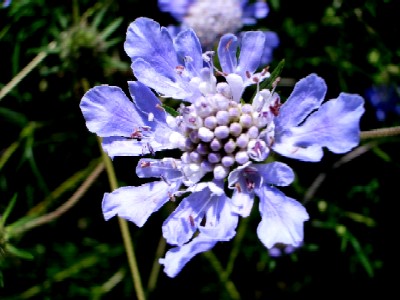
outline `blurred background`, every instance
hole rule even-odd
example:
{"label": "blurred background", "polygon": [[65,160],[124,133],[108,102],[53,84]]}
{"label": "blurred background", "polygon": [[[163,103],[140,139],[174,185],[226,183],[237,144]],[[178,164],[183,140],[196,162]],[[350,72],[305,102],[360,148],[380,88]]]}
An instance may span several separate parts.
{"label": "blurred background", "polygon": [[[79,105],[82,96],[91,87],[102,84],[116,85],[126,90],[128,80],[134,80],[129,59],[123,48],[127,26],[139,16],[151,17],[164,26],[179,23],[169,12],[161,12],[156,0],[95,1],[91,0],[67,1],[23,0],[3,1],[0,8],[0,299],[136,299],[117,217],[107,222],[102,217],[101,202],[104,193],[110,191],[109,180],[101,162],[101,153],[96,136],[87,130]],[[395,179],[400,177],[399,137],[390,136],[362,140],[359,147],[344,155],[326,154],[321,163],[307,163],[283,159],[296,171],[296,182],[283,190],[287,195],[303,203],[311,217],[305,224],[304,246],[293,252],[282,248],[270,253],[257,238],[256,229],[260,220],[257,210],[248,218],[242,240],[216,244],[212,255],[199,255],[190,261],[178,276],[172,279],[152,265],[167,251],[161,237],[161,224],[172,208],[169,204],[151,216],[143,229],[129,223],[141,277],[149,299],[301,299],[331,296],[366,297],[376,292],[384,294],[387,290],[384,266],[385,249],[389,246],[385,238],[387,202],[397,200]],[[315,72],[326,80],[328,87],[327,99],[336,98],[340,92],[357,93],[366,98],[366,111],[361,121],[361,131],[399,126],[400,26],[392,26],[398,17],[397,0],[342,1],[338,0],[304,1],[268,0],[269,14],[252,25],[245,26],[242,30],[260,29],[273,31],[278,35],[280,42],[269,65],[272,71],[283,58],[285,63],[277,90],[284,100],[292,91],[294,82]],[[119,185],[140,185],[135,173],[136,157],[116,157],[113,162]],[[225,266],[232,255],[232,249],[236,249],[228,284],[221,277],[217,265]],[[236,294],[229,290],[230,283],[234,285]]]}

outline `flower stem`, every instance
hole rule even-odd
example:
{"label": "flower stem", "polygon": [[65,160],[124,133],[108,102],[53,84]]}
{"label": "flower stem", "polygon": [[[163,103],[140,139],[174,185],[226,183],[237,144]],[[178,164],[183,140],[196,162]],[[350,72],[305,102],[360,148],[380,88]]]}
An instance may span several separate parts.
{"label": "flower stem", "polygon": [[250,217],[246,217],[248,218],[242,218],[241,222],[238,228],[237,233],[234,240],[233,248],[230,254],[229,258],[224,274],[225,278],[228,279],[233,270],[234,265],[237,257],[239,253],[240,247],[246,232]]}
{"label": "flower stem", "polygon": [[0,100],[12,90],[20,82],[35,68],[39,65],[48,54],[49,50],[53,50],[56,46],[56,42],[54,41],[50,43],[49,44],[47,50],[42,51],[30,62],[6,85],[0,90]]}
{"label": "flower stem", "polygon": [[158,277],[161,266],[158,260],[164,253],[166,246],[166,242],[162,235],[161,237],[156,250],[155,258],[149,278],[147,286],[148,295],[155,290]]}
{"label": "flower stem", "polygon": [[361,139],[377,138],[382,137],[387,137],[396,135],[400,135],[400,126],[394,126],[396,127],[383,128],[375,129],[367,131],[362,131],[360,134]]}
{"label": "flower stem", "polygon": [[223,283],[225,287],[225,288],[229,295],[231,299],[235,300],[239,300],[242,298],[241,297],[233,282],[227,278],[226,274],[225,276],[225,271],[221,263],[212,251],[208,251],[203,253],[203,254],[209,261],[216,272],[222,284]]}
{"label": "flower stem", "polygon": [[71,209],[85,193],[97,178],[104,169],[104,164],[100,162],[90,174],[82,184],[70,198],[54,211],[34,219],[11,231],[11,235],[19,235],[31,229],[53,221]]}
{"label": "flower stem", "polygon": [[[118,216],[118,221],[124,244],[133,281],[134,287],[135,287],[136,295],[139,300],[145,300],[145,294],[141,280],[136,258],[135,256],[133,244],[129,231],[128,222],[124,219]],[[114,190],[118,188],[118,185],[114,169],[111,160],[102,149],[101,144],[101,140],[102,139],[98,138],[99,145],[101,150],[103,159],[107,173],[111,190]]]}

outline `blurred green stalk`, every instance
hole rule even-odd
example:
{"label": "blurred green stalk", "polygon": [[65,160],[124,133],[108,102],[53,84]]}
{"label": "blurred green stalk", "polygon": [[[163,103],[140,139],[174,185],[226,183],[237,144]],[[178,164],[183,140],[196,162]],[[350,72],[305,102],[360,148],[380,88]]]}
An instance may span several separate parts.
{"label": "blurred green stalk", "polygon": [[[141,280],[136,258],[135,256],[133,244],[129,231],[128,223],[124,218],[118,217],[119,224],[122,236],[128,259],[128,263],[130,268],[137,297],[140,300],[145,300],[145,294]],[[110,187],[112,191],[118,188],[118,185],[114,169],[111,160],[107,155],[102,149],[101,144],[101,140],[102,139],[98,138],[99,145],[102,155],[105,166],[108,176]]]}

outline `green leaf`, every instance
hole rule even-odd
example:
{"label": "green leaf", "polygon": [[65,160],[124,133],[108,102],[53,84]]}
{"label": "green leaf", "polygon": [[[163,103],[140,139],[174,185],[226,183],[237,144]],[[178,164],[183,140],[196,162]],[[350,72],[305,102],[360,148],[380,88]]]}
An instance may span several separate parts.
{"label": "green leaf", "polygon": [[35,257],[30,253],[26,251],[22,250],[21,250],[15,247],[8,243],[5,246],[5,248],[7,252],[16,256],[20,258],[27,259],[27,260],[31,260]]}
{"label": "green leaf", "polygon": [[171,116],[175,117],[179,115],[179,113],[174,109],[173,108],[163,104],[161,105],[163,109],[164,108],[166,112],[170,114]]}
{"label": "green leaf", "polygon": [[0,231],[4,226],[5,222],[12,210],[15,205],[17,197],[17,194],[14,194],[14,195],[7,206],[6,209],[3,214],[0,218]]}
{"label": "green leaf", "polygon": [[104,41],[114,32],[115,32],[118,27],[119,27],[123,20],[122,18],[118,18],[115,20],[106,27],[100,34],[100,38]]}
{"label": "green leaf", "polygon": [[273,71],[270,76],[270,77],[263,81],[260,85],[260,89],[272,89],[273,87],[273,85],[276,80],[280,75],[282,72],[285,62],[285,61],[286,60],[282,59],[277,66]]}

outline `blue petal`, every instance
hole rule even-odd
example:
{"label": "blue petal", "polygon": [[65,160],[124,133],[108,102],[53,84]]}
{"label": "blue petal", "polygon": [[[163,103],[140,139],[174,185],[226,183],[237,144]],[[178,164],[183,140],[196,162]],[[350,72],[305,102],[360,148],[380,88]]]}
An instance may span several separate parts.
{"label": "blue petal", "polygon": [[265,41],[265,34],[261,31],[250,31],[244,33],[242,38],[241,45],[238,67],[236,69],[236,73],[240,75],[243,79],[247,78],[246,72],[250,72],[252,75],[256,71],[260,64],[261,59],[263,52]]}
{"label": "blue petal", "polygon": [[149,113],[151,113],[154,118],[155,122],[160,122],[166,124],[166,113],[161,106],[162,104],[161,102],[147,86],[140,82],[136,81],[128,81],[128,86],[132,97],[135,101],[135,103],[143,119],[147,126],[152,126],[153,122],[149,120]]}
{"label": "blue petal", "polygon": [[266,38],[263,53],[260,64],[263,65],[267,65],[272,61],[273,55],[273,49],[277,47],[279,44],[279,40],[278,36],[275,32],[269,31],[265,32],[265,34]]}
{"label": "blue petal", "polygon": [[238,216],[232,212],[231,206],[228,198],[224,195],[213,195],[206,213],[206,221],[204,226],[200,225],[199,228],[200,234],[188,243],[182,246],[174,248],[168,251],[164,259],[160,259],[160,263],[165,265],[164,271],[171,277],[175,277],[190,259],[194,257],[196,254],[210,250],[215,245],[217,241],[227,241],[234,237],[236,233],[235,229],[236,229],[238,222]]}
{"label": "blue petal", "polygon": [[247,217],[250,215],[254,202],[254,193],[252,193],[246,190],[241,190],[240,192],[236,189],[235,189],[232,196],[232,205],[233,203],[232,211],[236,213],[242,217]]}
{"label": "blue petal", "polygon": [[120,136],[129,137],[134,130],[144,125],[141,117],[131,101],[126,96],[124,92],[119,87],[109,86],[97,86],[86,92],[81,101],[80,106],[89,131],[96,133],[99,137]]}
{"label": "blue petal", "polygon": [[184,99],[192,95],[192,91],[189,85],[180,78],[177,74],[174,67],[174,77],[167,76],[161,72],[147,61],[141,58],[137,58],[132,64],[132,68],[136,77],[143,83],[153,89],[159,93],[163,96],[168,97],[179,99]]}
{"label": "blue petal", "polygon": [[158,143],[164,146],[164,149],[169,149],[173,148],[169,140],[170,135],[173,131],[171,129],[167,124],[166,119],[167,114],[161,105],[161,102],[147,86],[140,82],[134,81],[129,81],[128,83],[130,92],[132,96],[135,100],[136,105],[145,125],[150,132],[143,132],[143,135],[151,137]]}
{"label": "blue petal", "polygon": [[310,145],[318,145],[322,147],[326,147],[331,151],[335,153],[344,153],[350,150],[359,144],[360,136],[359,122],[361,117],[364,112],[364,101],[361,96],[344,93],[341,93],[338,98],[328,101],[322,105],[320,109],[311,115],[302,126],[292,129],[293,135],[297,141],[297,145],[301,147],[307,147]]}
{"label": "blue petal", "polygon": [[262,19],[264,18],[268,15],[269,11],[269,7],[265,1],[257,1],[254,3],[248,4],[248,1],[244,1],[242,0],[243,14],[243,24],[248,25],[253,25],[256,23],[256,19]]}
{"label": "blue petal", "polygon": [[358,145],[360,136],[359,122],[362,114],[364,113],[364,99],[358,95],[354,95],[341,93],[337,99],[331,100],[323,104],[319,110],[310,115],[302,125],[291,129],[281,136],[278,142],[274,146],[274,150],[283,155],[290,157],[308,161],[316,161],[320,160],[323,154],[321,148],[326,147],[331,151],[335,153],[345,153]]}
{"label": "blue petal", "polygon": [[160,24],[149,18],[140,17],[130,24],[127,33],[127,38],[124,45],[125,50],[132,60],[132,69],[137,79],[158,92],[166,96],[181,99],[187,97],[190,92],[187,81],[182,80],[181,75],[177,71],[177,67],[183,65],[183,60],[179,60],[171,37],[166,27],[160,27]]}
{"label": "blue petal", "polygon": [[282,186],[286,186],[290,185],[293,181],[295,176],[293,170],[287,165],[283,163],[279,162],[273,162],[266,164],[254,164],[252,165],[259,173],[262,177],[263,183],[273,185]]}
{"label": "blue petal", "polygon": [[309,219],[308,214],[303,206],[295,200],[286,196],[277,189],[264,186],[256,192],[260,199],[259,207],[262,219],[257,229],[258,236],[262,242],[268,249],[272,248],[275,244],[280,243],[297,247],[303,242],[303,223]]}
{"label": "blue petal", "polygon": [[276,130],[279,138],[279,132],[292,127],[299,125],[311,112],[319,107],[324,99],[327,88],[324,80],[320,77],[314,74],[310,74],[296,83],[293,91],[285,103],[280,108],[279,114],[275,120]]}
{"label": "blue petal", "polygon": [[206,212],[206,220],[205,225],[199,227],[200,234],[205,234],[208,238],[217,240],[222,241],[228,241],[236,235],[236,229],[238,222],[238,215],[232,210],[232,206],[229,198],[225,195],[220,195],[218,196],[214,195],[210,206]]}
{"label": "blue petal", "polygon": [[175,210],[164,222],[162,227],[163,235],[169,244],[181,246],[189,240],[197,230],[197,229],[205,214],[205,210],[210,206],[210,192],[208,188],[199,192],[193,193],[183,199]]}
{"label": "blue petal", "polygon": [[209,250],[214,247],[217,242],[216,240],[210,240],[209,238],[199,235],[198,237],[194,238],[191,242],[180,247],[176,247],[169,250],[166,254],[165,258],[159,260],[160,264],[164,264],[164,271],[168,276],[172,278],[176,276],[186,264],[188,262],[196,255],[199,253],[205,252]]}
{"label": "blue petal", "polygon": [[190,68],[187,68],[187,71],[190,73],[191,77],[199,76],[199,73],[203,66],[202,50],[200,42],[194,31],[190,28],[179,33],[174,41],[176,50],[177,50],[178,58],[182,61],[186,60],[189,56],[190,60]]}
{"label": "blue petal", "polygon": [[179,166],[180,161],[173,158],[153,159],[144,158],[139,160],[136,169],[136,173],[140,178],[144,178],[155,177],[162,178],[168,181],[175,180],[184,177],[180,169],[180,164]]}
{"label": "blue petal", "polygon": [[169,71],[171,78],[175,77],[174,71],[176,66],[179,64],[176,53],[174,48],[172,39],[168,31],[164,26],[160,28],[160,24],[151,19],[143,17],[140,17],[130,24],[127,31],[127,37],[124,44],[124,48],[129,57],[134,61],[138,58],[141,58],[148,62],[153,68],[162,73]]}
{"label": "blue petal", "polygon": [[226,34],[221,37],[218,47],[218,55],[220,64],[222,71],[228,74],[233,73],[235,70],[237,66],[237,59],[236,55],[238,44],[237,37],[233,34]]}
{"label": "blue petal", "polygon": [[118,215],[118,216],[133,222],[140,227],[144,225],[150,215],[162,207],[179,188],[181,183],[179,181],[170,183],[170,185],[163,181],[157,181],[155,182],[147,183],[137,187],[128,186],[119,188],[110,193],[105,193],[102,202],[102,208],[105,220],[108,220],[114,216]]}
{"label": "blue petal", "polygon": [[166,149],[161,145],[154,142],[151,142],[144,140],[129,139],[122,137],[106,137],[102,139],[102,147],[105,153],[112,158],[116,156],[139,156],[153,153],[158,151]]}

